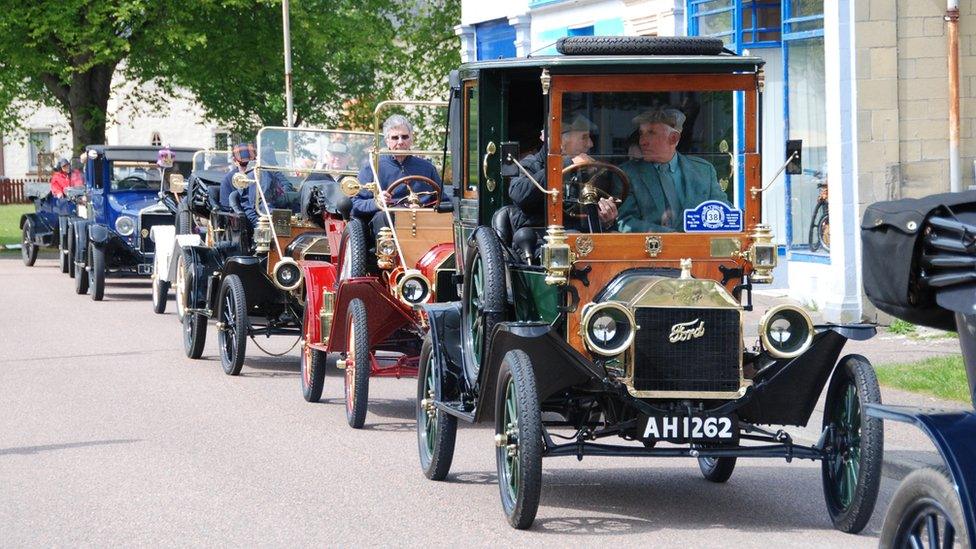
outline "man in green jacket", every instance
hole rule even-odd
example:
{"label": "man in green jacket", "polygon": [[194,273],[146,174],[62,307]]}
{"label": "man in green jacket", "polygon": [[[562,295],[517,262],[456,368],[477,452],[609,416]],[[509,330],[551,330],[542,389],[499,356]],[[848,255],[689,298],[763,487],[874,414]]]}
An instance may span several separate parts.
{"label": "man in green jacket", "polygon": [[621,167],[630,179],[630,194],[619,208],[618,229],[622,232],[668,232],[683,231],[683,210],[694,208],[706,200],[716,200],[729,204],[726,194],[720,189],[714,167],[706,160],[681,154],[676,151],[686,117],[680,110],[669,107],[661,107],[644,112],[632,120],[639,128],[639,142],[642,158],[626,162]]}

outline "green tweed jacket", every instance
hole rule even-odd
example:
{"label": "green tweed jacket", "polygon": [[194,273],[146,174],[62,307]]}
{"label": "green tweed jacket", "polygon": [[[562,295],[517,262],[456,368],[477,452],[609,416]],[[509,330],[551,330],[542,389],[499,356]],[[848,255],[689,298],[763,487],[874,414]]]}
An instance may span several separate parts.
{"label": "green tweed jacket", "polygon": [[680,194],[683,198],[677,208],[673,208],[671,224],[667,227],[661,224],[667,203],[658,172],[654,164],[640,160],[629,161],[620,166],[630,179],[630,191],[628,196],[619,208],[618,219],[618,231],[623,232],[666,232],[683,231],[683,214],[685,209],[693,209],[706,200],[716,200],[729,204],[727,196],[719,186],[715,169],[708,161],[692,156],[686,156],[676,152],[681,181],[674,179],[675,187],[682,185]]}

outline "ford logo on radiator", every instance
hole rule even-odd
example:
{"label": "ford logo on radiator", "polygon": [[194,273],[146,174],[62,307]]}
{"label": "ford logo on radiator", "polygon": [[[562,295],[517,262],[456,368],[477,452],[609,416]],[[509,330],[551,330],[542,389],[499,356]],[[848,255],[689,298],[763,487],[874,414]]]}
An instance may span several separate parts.
{"label": "ford logo on radiator", "polygon": [[697,318],[691,321],[675,324],[671,328],[669,339],[670,343],[684,342],[703,337],[705,334],[704,322]]}

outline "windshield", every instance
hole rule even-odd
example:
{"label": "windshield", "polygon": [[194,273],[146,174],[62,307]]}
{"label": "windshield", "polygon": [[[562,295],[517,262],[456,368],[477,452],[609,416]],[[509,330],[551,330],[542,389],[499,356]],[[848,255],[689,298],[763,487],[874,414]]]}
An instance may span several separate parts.
{"label": "windshield", "polygon": [[[128,190],[160,190],[162,171],[154,162],[127,161],[116,160],[111,162],[110,169],[110,189],[123,191]],[[190,164],[185,162],[175,162],[172,168],[165,171],[168,184],[169,176],[173,173],[180,173],[186,178],[189,174]]]}
{"label": "windshield", "polygon": [[738,232],[742,230],[742,213],[735,196],[736,179],[733,113],[733,91],[671,91],[667,92],[576,92],[563,94],[559,145],[564,169],[562,178],[564,223],[567,228],[587,232]]}
{"label": "windshield", "polygon": [[262,128],[258,135],[258,170],[282,173],[296,190],[305,182],[324,181],[338,181],[347,175],[355,176],[367,160],[373,137],[372,133],[333,130],[274,128]]}
{"label": "windshield", "polygon": [[209,170],[226,171],[230,170],[232,159],[232,152],[229,150],[201,150],[194,153],[193,160],[193,171]]}

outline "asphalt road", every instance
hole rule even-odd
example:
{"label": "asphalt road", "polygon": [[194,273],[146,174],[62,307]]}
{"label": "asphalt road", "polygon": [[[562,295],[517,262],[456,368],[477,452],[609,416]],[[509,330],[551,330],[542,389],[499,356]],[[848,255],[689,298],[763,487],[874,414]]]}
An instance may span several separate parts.
{"label": "asphalt road", "polygon": [[[425,480],[418,466],[413,415],[414,380],[374,379],[366,429],[354,431],[345,424],[340,376],[327,378],[324,402],[310,405],[301,398],[297,352],[277,359],[261,355],[250,342],[242,376],[234,378],[222,374],[212,326],[203,361],[185,358],[172,300],[167,315],[152,314],[148,280],[109,280],[103,303],[74,294],[72,281],[58,271],[55,260],[41,257],[34,268],[23,267],[18,256],[0,255],[0,545],[5,546],[322,546],[604,545],[613,544],[692,547],[873,546],[895,484],[886,478],[873,520],[864,533],[855,537],[833,530],[824,507],[818,462],[742,461],[727,485],[704,482],[693,460],[617,458],[547,459],[540,510],[532,531],[516,532],[506,524],[500,508],[490,428],[479,426],[460,429],[452,472],[445,483]],[[280,337],[263,342],[273,350],[285,350],[292,342]]]}

